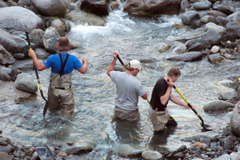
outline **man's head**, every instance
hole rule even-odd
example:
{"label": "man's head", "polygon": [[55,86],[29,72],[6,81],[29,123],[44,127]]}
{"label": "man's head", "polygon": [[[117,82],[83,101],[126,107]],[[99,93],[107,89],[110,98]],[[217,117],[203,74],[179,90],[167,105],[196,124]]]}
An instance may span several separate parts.
{"label": "man's head", "polygon": [[128,70],[132,72],[135,77],[137,75],[140,70],[141,72],[141,66],[139,61],[137,60],[131,60],[128,65],[127,68]]}
{"label": "man's head", "polygon": [[171,80],[174,82],[178,80],[177,79],[181,76],[181,73],[179,69],[174,67],[175,68],[171,68],[168,72],[167,74],[170,78],[171,76]]}
{"label": "man's head", "polygon": [[77,47],[70,42],[69,41],[67,37],[61,37],[55,44],[56,49],[60,51],[67,51],[75,48]]}

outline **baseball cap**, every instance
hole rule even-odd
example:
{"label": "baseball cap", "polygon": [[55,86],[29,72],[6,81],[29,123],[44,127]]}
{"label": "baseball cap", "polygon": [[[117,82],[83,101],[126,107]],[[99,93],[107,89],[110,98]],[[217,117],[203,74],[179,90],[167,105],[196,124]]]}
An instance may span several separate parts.
{"label": "baseball cap", "polygon": [[137,60],[131,60],[129,63],[129,67],[137,69],[139,69],[140,72],[141,70],[141,66],[139,61]]}

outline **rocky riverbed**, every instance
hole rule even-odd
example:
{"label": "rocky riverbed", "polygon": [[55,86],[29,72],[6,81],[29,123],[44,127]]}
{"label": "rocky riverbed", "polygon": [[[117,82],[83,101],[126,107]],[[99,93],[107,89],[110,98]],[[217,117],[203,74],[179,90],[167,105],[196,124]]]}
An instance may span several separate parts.
{"label": "rocky riverbed", "polygon": [[[37,85],[32,77],[27,72],[33,68],[32,63],[27,56],[27,51],[29,47],[26,41],[25,32],[29,32],[32,45],[39,57],[43,59],[49,55],[57,52],[54,48],[55,42],[62,36],[66,35],[71,29],[71,23],[86,23],[98,26],[102,26],[106,25],[106,17],[114,10],[122,9],[132,16],[153,18],[157,21],[161,21],[161,14],[179,14],[181,18],[182,23],[176,23],[171,27],[180,28],[186,28],[190,31],[180,36],[172,37],[168,37],[165,42],[159,44],[157,52],[163,54],[171,51],[171,55],[166,57],[166,60],[174,62],[182,62],[186,63],[200,61],[205,58],[213,65],[221,65],[226,61],[232,61],[232,66],[234,74],[221,82],[223,86],[230,88],[230,91],[220,93],[218,100],[210,103],[204,106],[204,111],[209,113],[220,114],[219,112],[230,112],[229,124],[218,134],[213,136],[205,134],[182,139],[183,142],[189,142],[191,147],[183,145],[176,150],[169,150],[168,148],[157,146],[151,150],[147,149],[138,150],[134,149],[127,145],[120,146],[117,153],[111,149],[95,148],[95,143],[89,140],[78,142],[70,141],[65,143],[59,142],[50,143],[46,142],[43,148],[48,148],[53,155],[58,159],[81,159],[85,153],[91,153],[92,157],[98,157],[98,154],[104,153],[106,159],[160,159],[164,160],[177,159],[201,159],[208,160],[212,159],[223,160],[235,160],[239,159],[240,153],[240,139],[239,120],[240,116],[238,111],[239,91],[238,71],[239,65],[238,63],[240,47],[240,25],[239,21],[240,9],[240,4],[238,1],[194,0],[172,0],[165,3],[161,1],[144,2],[136,0],[116,1],[112,1],[69,0],[56,1],[54,0],[40,1],[34,0],[29,1],[19,0],[0,0],[0,61],[1,65],[0,70],[0,101],[9,105],[30,99],[37,96]],[[32,160],[40,159],[36,148],[43,145],[41,143],[29,144],[25,142],[20,143],[16,138],[12,139],[0,135],[0,157],[5,160],[17,159]],[[5,117],[4,113],[0,113],[0,118]],[[1,127],[1,133],[4,134],[5,129]],[[149,61],[146,59],[141,62]]]}

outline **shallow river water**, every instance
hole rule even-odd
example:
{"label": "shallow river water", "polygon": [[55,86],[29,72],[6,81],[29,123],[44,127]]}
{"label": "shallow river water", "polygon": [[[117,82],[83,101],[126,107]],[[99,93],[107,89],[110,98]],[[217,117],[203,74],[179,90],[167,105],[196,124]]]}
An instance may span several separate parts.
{"label": "shallow river water", "polygon": [[[239,61],[225,61],[219,65],[213,65],[208,62],[206,57],[202,61],[192,62],[175,62],[166,60],[166,58],[175,55],[170,51],[163,53],[158,53],[159,44],[169,37],[175,37],[189,31],[185,28],[181,29],[177,29],[171,26],[176,22],[180,22],[180,18],[176,15],[170,16],[163,16],[158,19],[133,18],[119,10],[113,12],[106,18],[107,24],[103,27],[90,26],[86,24],[72,24],[72,29],[67,35],[72,42],[81,47],[72,51],[69,53],[77,55],[79,58],[88,57],[89,67],[88,71],[84,76],[74,70],[73,75],[73,86],[75,93],[75,109],[74,116],[70,119],[65,119],[60,117],[47,114],[45,120],[43,120],[42,113],[44,102],[39,93],[37,97],[31,100],[18,103],[12,103],[4,102],[0,103],[1,109],[0,118],[3,135],[8,136],[13,141],[40,146],[47,142],[67,142],[71,141],[78,143],[85,140],[95,144],[95,148],[93,152],[83,155],[83,159],[105,159],[110,150],[116,153],[121,152],[128,152],[129,148],[140,149],[155,149],[158,147],[166,147],[172,150],[176,149],[182,145],[191,145],[180,140],[183,138],[201,134],[206,135],[214,135],[220,132],[229,122],[230,114],[224,113],[216,115],[204,113],[202,107],[206,104],[213,100],[217,100],[218,94],[222,91],[226,91],[229,89],[222,86],[217,83],[231,76],[239,75]],[[137,123],[118,122],[113,119],[114,104],[114,100],[116,93],[115,86],[106,73],[107,68],[112,59],[112,55],[114,51],[118,51],[122,60],[126,63],[132,59],[139,59],[142,63],[143,71],[139,73],[137,77],[142,83],[150,98],[153,87],[155,83],[160,77],[164,76],[171,67],[179,67],[183,74],[175,84],[180,91],[195,108],[204,120],[205,123],[213,126],[214,130],[209,132],[201,132],[200,119],[189,109],[169,103],[169,113],[178,121],[178,126],[175,131],[160,138],[153,135],[152,125],[149,118],[148,113],[149,106],[147,102],[139,98],[139,107],[141,115],[141,120]],[[39,72],[45,96],[47,95],[47,90],[50,70]],[[116,68],[123,68],[118,61]],[[35,77],[34,71],[27,71]],[[173,90],[173,94],[178,96],[177,92]]]}

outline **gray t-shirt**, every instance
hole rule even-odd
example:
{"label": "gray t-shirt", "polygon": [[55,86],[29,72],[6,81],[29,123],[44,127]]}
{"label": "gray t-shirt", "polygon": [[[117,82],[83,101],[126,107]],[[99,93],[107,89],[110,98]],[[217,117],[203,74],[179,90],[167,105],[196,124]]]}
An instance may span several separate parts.
{"label": "gray t-shirt", "polygon": [[131,75],[128,75],[126,72],[112,71],[110,73],[111,80],[116,84],[117,92],[117,96],[115,99],[115,105],[120,108],[130,111],[134,111],[134,110],[138,109],[138,96],[143,96],[145,93],[145,91],[144,91],[140,81],[135,77]]}

